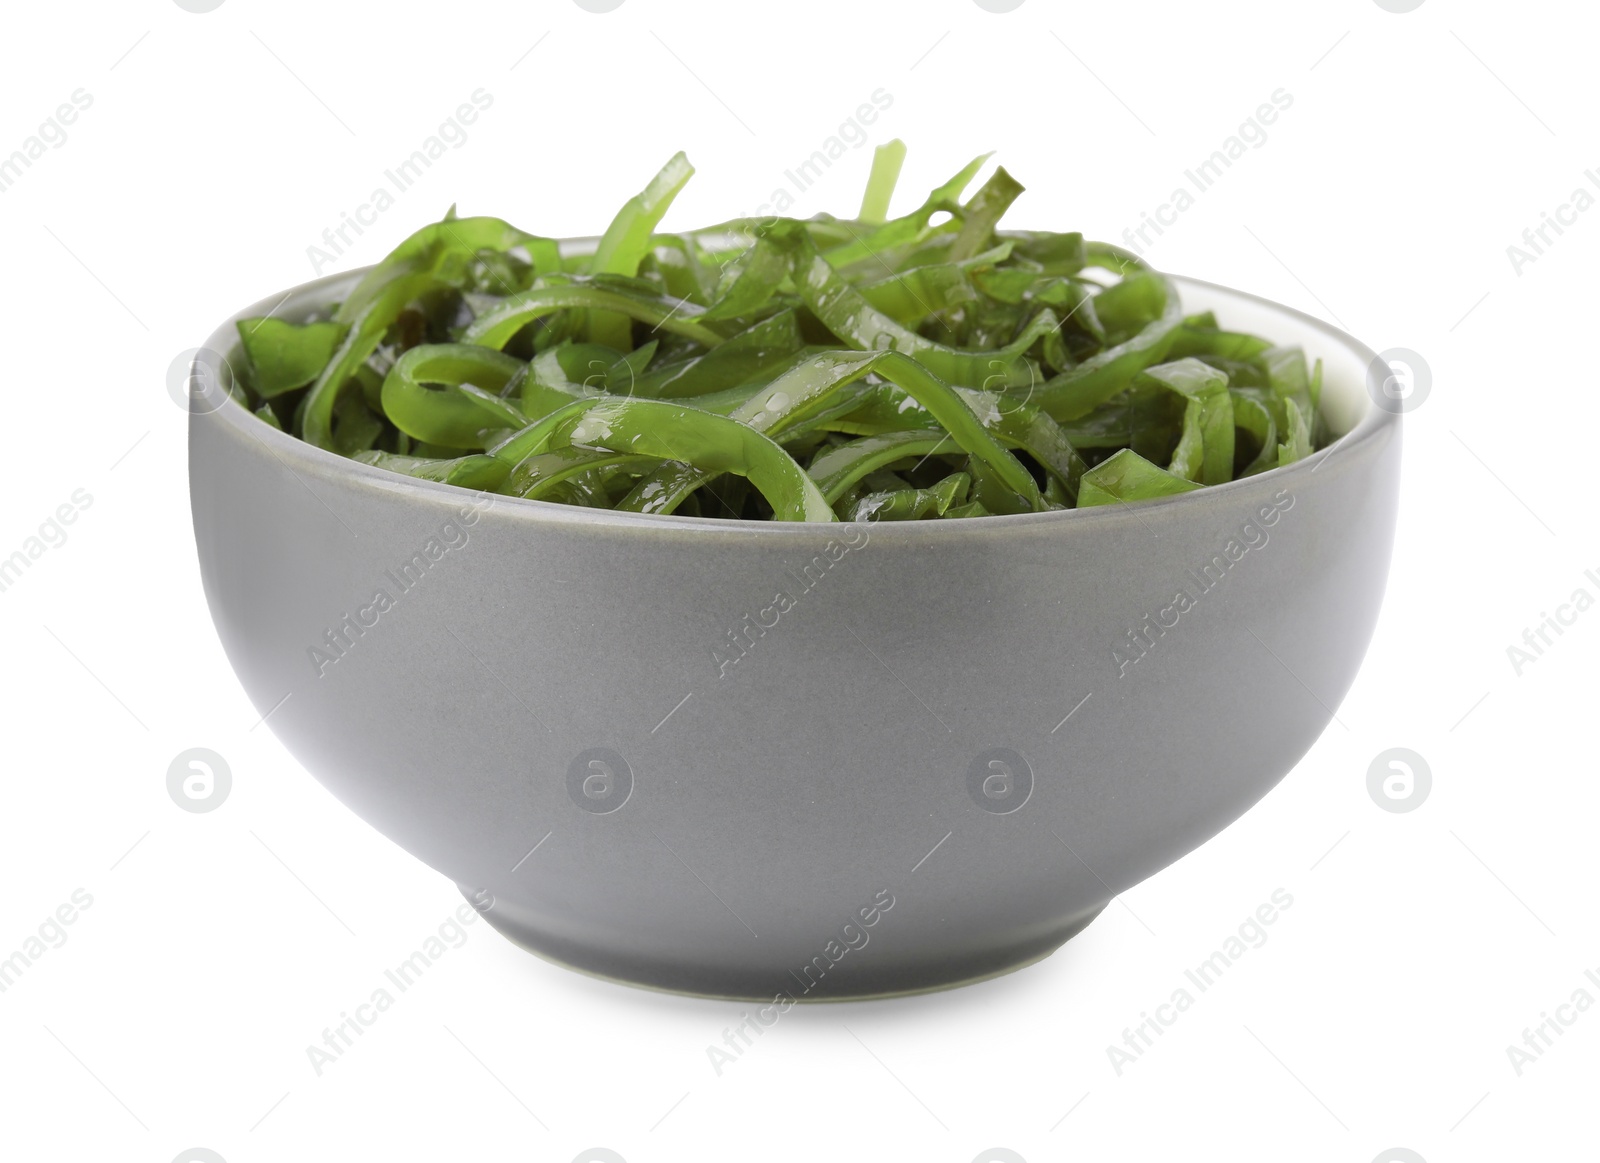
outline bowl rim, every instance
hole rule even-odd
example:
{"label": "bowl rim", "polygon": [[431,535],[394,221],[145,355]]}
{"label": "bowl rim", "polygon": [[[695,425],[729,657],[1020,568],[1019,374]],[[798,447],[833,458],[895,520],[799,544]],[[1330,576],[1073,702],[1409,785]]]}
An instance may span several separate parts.
{"label": "bowl rim", "polygon": [[[810,535],[826,529],[872,526],[874,538],[892,530],[896,538],[939,539],[1070,521],[1079,523],[1134,519],[1152,509],[1224,501],[1246,490],[1271,494],[1272,483],[1302,481],[1338,453],[1367,445],[1400,429],[1402,414],[1381,408],[1371,399],[1369,382],[1364,410],[1352,428],[1306,458],[1250,476],[1170,496],[1104,506],[1012,514],[995,514],[957,521],[831,522],[758,520],[645,513],[583,507],[481,491],[411,476],[363,463],[319,447],[267,423],[230,395],[219,406],[208,410],[190,404],[190,439],[200,423],[215,420],[242,436],[262,442],[269,454],[296,474],[302,471],[336,484],[445,503],[480,496],[492,497],[494,511],[526,520],[643,531],[706,532],[715,535],[758,532],[768,536]],[[237,322],[273,313],[292,298],[325,297],[336,287],[353,284],[373,268],[369,265],[302,283],[238,311],[216,328],[194,358],[213,353],[232,373],[228,355],[238,346]],[[1368,381],[1378,354],[1351,334],[1315,316],[1262,296],[1198,278],[1161,272],[1175,283],[1233,296],[1289,318],[1358,355],[1364,368],[1363,379]]]}

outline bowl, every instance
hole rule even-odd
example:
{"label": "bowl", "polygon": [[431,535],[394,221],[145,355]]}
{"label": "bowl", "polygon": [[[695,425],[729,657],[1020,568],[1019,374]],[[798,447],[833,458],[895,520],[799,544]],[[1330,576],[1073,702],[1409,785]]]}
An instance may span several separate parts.
{"label": "bowl", "polygon": [[[1241,292],[1179,277],[1186,308],[1303,348],[1326,363],[1322,412],[1338,440],[1305,460],[1242,480],[1136,505],[946,521],[819,525],[636,515],[475,493],[367,467],[282,434],[227,397],[192,403],[189,452],[192,512],[204,590],[223,646],[251,701],[295,758],[360,817],[454,882],[501,934],[549,960],[608,979],[670,991],[780,1003],[909,994],[984,979],[1036,962],[1081,930],[1115,897],[1217,834],[1288,774],[1324,728],[1356,675],[1378,616],[1391,553],[1401,447],[1399,416],[1372,404],[1366,386],[1374,352],[1317,319]],[[361,270],[267,298],[239,315],[296,318],[342,299]],[[231,320],[201,350],[224,383],[237,337]]]}

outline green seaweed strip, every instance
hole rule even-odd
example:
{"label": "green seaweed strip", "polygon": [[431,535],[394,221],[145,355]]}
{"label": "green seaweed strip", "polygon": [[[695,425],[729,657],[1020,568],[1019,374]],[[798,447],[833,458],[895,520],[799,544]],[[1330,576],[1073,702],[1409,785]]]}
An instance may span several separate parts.
{"label": "green seaweed strip", "polygon": [[1083,475],[1077,503],[1080,508],[1171,496],[1203,487],[1198,484],[1169,472],[1141,457],[1130,449],[1123,449]]}
{"label": "green seaweed strip", "polygon": [[[394,364],[384,381],[381,400],[384,413],[402,432],[415,439],[461,448],[483,448],[481,433],[490,427],[519,427],[527,421],[520,412],[500,402],[494,394],[505,388],[522,367],[522,362],[492,350],[467,344],[414,346]],[[424,384],[439,384],[447,390],[431,389]],[[465,387],[478,389],[476,394],[460,390]]]}
{"label": "green seaweed strip", "polygon": [[890,204],[906,155],[906,147],[903,141],[894,139],[875,148],[869,178],[858,215],[858,221],[871,224],[882,224],[887,218]]}
{"label": "green seaweed strip", "polygon": [[[614,274],[631,277],[637,274],[640,263],[651,248],[652,233],[677,195],[695,172],[684,154],[680,151],[661,169],[644,190],[629,200],[614,218],[599,242],[589,267],[590,274]],[[629,347],[628,316],[613,311],[597,310],[589,315],[588,337],[591,341],[619,348]]]}
{"label": "green seaweed strip", "polygon": [[1160,317],[1146,326],[1130,339],[1102,351],[1042,386],[1035,401],[1058,421],[1067,422],[1087,415],[1096,407],[1127,387],[1138,372],[1161,361],[1183,316],[1176,288],[1167,283],[1167,303]]}
{"label": "green seaweed strip", "polygon": [[1149,381],[1170,389],[1186,400],[1181,439],[1168,469],[1179,476],[1204,484],[1220,484],[1232,479],[1235,446],[1233,406],[1226,374],[1192,357],[1152,367],[1139,374],[1141,381]]}
{"label": "green seaweed strip", "polygon": [[1025,188],[1000,166],[964,208],[960,232],[949,248],[949,261],[958,262],[970,258],[988,246],[1001,217]]}
{"label": "green seaweed strip", "polygon": [[643,513],[792,520],[944,520],[1083,507],[1169,496],[1296,464],[1329,440],[1321,407],[1323,368],[1298,348],[1232,329],[1213,312],[1186,312],[1174,283],[1123,248],[1070,233],[1005,227],[1023,185],[998,167],[968,196],[988,156],[976,158],[904,215],[888,217],[906,155],[900,141],[877,148],[856,218],[759,216],[675,234],[655,233],[694,169],[679,153],[621,207],[592,249],[562,245],[497,218],[447,216],[418,230],[358,279],[333,309],[239,321],[232,397],[263,421],[329,451],[402,476],[532,500]]}
{"label": "green seaweed strip", "polygon": [[377,347],[407,304],[435,287],[460,287],[471,259],[479,250],[504,251],[520,246],[542,255],[546,241],[516,228],[501,219],[484,217],[464,219],[448,218],[420,229],[366,275],[334,312],[334,322],[349,327],[344,340],[310,389],[301,418],[301,437],[322,448],[332,447],[332,413],[338,393]]}
{"label": "green seaweed strip", "polygon": [[697,322],[704,309],[693,304],[661,297],[652,297],[615,287],[574,281],[529,289],[507,297],[495,308],[476,319],[466,330],[462,338],[466,342],[497,349],[503,348],[519,330],[536,320],[565,309],[594,309],[627,316],[649,324],[654,328],[685,336],[710,347],[722,343],[722,336]]}
{"label": "green seaweed strip", "polygon": [[348,325],[334,321],[327,321],[296,324],[270,317],[238,321],[237,327],[241,344],[250,366],[252,388],[261,398],[268,399],[311,384],[331,359],[348,330]]}

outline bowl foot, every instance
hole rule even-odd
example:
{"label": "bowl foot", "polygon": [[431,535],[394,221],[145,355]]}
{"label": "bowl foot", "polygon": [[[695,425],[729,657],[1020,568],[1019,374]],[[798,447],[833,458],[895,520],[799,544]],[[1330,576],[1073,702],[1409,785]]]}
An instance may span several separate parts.
{"label": "bowl foot", "polygon": [[487,893],[458,884],[463,895],[498,932],[522,948],[560,967],[619,984],[682,995],[767,1003],[786,996],[796,1002],[854,1001],[937,992],[1004,976],[1042,960],[1084,929],[1106,906],[1099,903],[1043,933],[1003,946],[956,951],[935,960],[909,962],[891,955],[887,945],[876,959],[864,949],[832,967],[833,972],[813,978],[782,968],[663,962],[646,956],[561,939],[539,929],[513,904],[497,899],[485,907]]}

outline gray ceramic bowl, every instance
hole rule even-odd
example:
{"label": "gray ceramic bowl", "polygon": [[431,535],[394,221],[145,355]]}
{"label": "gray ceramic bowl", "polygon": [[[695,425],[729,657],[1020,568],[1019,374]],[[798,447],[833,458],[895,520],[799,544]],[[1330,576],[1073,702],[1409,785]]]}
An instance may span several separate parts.
{"label": "gray ceramic bowl", "polygon": [[[275,431],[230,400],[191,409],[191,503],[205,592],[224,647],[250,698],[291,752],[349,808],[458,885],[504,935],[548,959],[607,978],[675,991],[752,999],[845,999],[929,990],[990,977],[1041,959],[1088,924],[1111,899],[1215,835],[1278,783],[1317,738],[1355,677],[1378,615],[1391,551],[1401,447],[1399,417],[1368,402],[1369,349],[1323,323],[1252,296],[1180,278],[1187,309],[1214,308],[1224,324],[1300,345],[1326,362],[1325,417],[1342,438],[1307,460],[1247,479],[1137,506],[938,522],[828,525],[721,521],[602,512],[472,493],[359,465]],[[342,298],[361,271],[274,296],[241,314],[294,317]],[[207,344],[227,354],[237,341],[231,320]]]}

